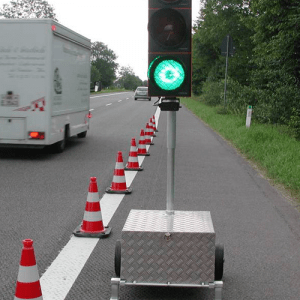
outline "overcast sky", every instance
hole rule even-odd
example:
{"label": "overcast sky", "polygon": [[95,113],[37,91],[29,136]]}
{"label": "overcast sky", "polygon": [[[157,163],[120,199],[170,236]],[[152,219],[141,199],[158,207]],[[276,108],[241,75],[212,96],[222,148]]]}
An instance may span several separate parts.
{"label": "overcast sky", "polygon": [[[148,17],[148,0],[48,0],[48,3],[53,6],[58,20],[61,24],[88,38],[93,42],[99,41],[104,43],[118,55],[117,63],[121,66],[129,66],[134,70],[135,74],[143,80],[147,80],[148,42],[148,33],[147,29]],[[198,15],[200,7],[200,0],[193,0],[192,9],[193,21]],[[10,0],[0,0],[0,7],[2,8],[3,4],[9,4]]]}

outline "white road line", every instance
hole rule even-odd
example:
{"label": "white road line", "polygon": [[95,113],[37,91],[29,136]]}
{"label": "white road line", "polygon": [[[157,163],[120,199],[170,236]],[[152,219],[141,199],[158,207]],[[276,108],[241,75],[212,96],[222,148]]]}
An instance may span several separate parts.
{"label": "white road line", "polygon": [[110,96],[122,94],[126,93],[130,93],[128,92],[123,92],[121,93],[117,93],[109,94],[105,94],[97,96],[90,96],[90,98],[97,98]]}
{"label": "white road line", "polygon": [[112,103],[108,103],[108,104],[105,105],[108,106],[112,105]]}
{"label": "white road line", "polygon": [[122,100],[118,100],[118,102],[122,102]]}
{"label": "white road line", "polygon": [[40,280],[41,287],[44,300],[63,300],[66,296],[71,288],[86,262],[98,242],[98,239],[92,238],[81,238],[72,236],[68,244],[64,247],[60,253],[43,275]]}
{"label": "white road line", "polygon": [[[63,248],[59,254],[42,276],[40,280],[41,287],[44,300],[64,300],[68,293],[81,271],[89,257],[99,241],[99,238],[83,238],[72,236],[67,245]],[[119,194],[104,194],[100,202],[102,217],[104,226],[108,225],[115,212],[122,201],[125,195]],[[132,183],[138,171],[125,171],[126,184],[129,187]],[[158,126],[158,122],[160,113],[160,109],[157,109],[155,115],[156,126]],[[144,156],[139,156],[138,158],[140,166],[146,157]],[[146,148],[148,152],[150,145],[147,145]]]}

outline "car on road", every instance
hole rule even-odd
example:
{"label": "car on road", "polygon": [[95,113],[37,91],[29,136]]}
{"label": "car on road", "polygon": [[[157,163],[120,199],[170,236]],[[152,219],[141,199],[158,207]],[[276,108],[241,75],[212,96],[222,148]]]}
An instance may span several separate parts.
{"label": "car on road", "polygon": [[141,99],[149,99],[147,100],[151,101],[151,97],[148,96],[148,87],[144,87],[145,86],[141,87],[137,87],[136,91],[135,89],[134,100]]}

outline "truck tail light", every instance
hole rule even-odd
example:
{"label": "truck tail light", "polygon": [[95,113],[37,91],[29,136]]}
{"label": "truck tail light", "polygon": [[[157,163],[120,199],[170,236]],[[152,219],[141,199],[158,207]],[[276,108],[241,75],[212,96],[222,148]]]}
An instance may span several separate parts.
{"label": "truck tail light", "polygon": [[35,139],[44,140],[45,138],[45,132],[38,132],[32,131],[34,132],[29,132],[28,135],[30,139]]}

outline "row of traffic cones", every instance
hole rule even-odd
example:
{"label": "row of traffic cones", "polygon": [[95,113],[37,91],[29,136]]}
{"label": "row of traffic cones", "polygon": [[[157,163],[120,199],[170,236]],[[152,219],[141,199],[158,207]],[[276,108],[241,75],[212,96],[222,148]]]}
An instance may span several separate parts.
{"label": "row of traffic cones", "polygon": [[[139,165],[138,156],[141,155],[146,156],[150,155],[146,149],[146,145],[151,143],[151,137],[155,136],[155,132],[157,131],[155,119],[154,114],[153,116],[146,125],[146,134],[147,138],[145,138],[145,134],[143,128],[141,131],[139,143],[139,147],[137,149],[135,138],[132,138],[128,162],[124,168],[122,152],[118,151],[114,173],[111,185],[106,189],[106,193],[117,194],[129,194],[133,191],[131,187],[127,187],[125,175],[125,170],[132,171],[141,171],[144,169]],[[83,221],[73,233],[75,236],[82,237],[90,237],[103,238],[109,236],[111,232],[111,227],[104,227],[102,219],[101,209],[96,177],[91,177],[88,196]]]}
{"label": "row of traffic cones", "polygon": [[137,147],[135,138],[132,138],[131,143],[129,154],[129,158],[125,168],[124,168],[122,152],[120,151],[118,152],[116,164],[112,183],[110,187],[106,189],[106,193],[128,194],[132,192],[132,188],[126,186],[125,174],[124,170],[133,171],[142,171],[143,169],[139,164],[138,160],[138,156],[148,156],[150,155],[146,148],[146,145],[153,145],[152,138],[156,136],[155,133],[157,131],[155,119],[154,114],[153,116],[146,125],[146,130],[141,129],[139,142],[138,149]]}
{"label": "row of traffic cones", "polygon": [[[146,145],[153,144],[150,137],[154,137],[157,130],[155,122],[155,117],[153,116],[146,125],[146,132],[142,128],[141,132],[138,149],[136,143],[135,138],[132,138],[128,162],[124,169],[122,151],[118,152],[116,164],[112,183],[110,187],[106,189],[106,193],[122,193],[126,194],[131,193],[132,189],[126,186],[125,174],[124,170],[132,171],[139,171],[143,170],[138,161],[138,155],[148,156],[149,154],[146,149]],[[43,300],[38,271],[33,245],[33,240],[29,239],[22,240],[23,244],[16,287],[14,300],[19,300],[23,299],[32,300]],[[97,177],[91,177],[90,180],[85,210],[82,223],[74,230],[74,235],[78,237],[92,237],[101,238],[109,236],[111,232],[111,228],[103,225],[97,181]]]}

